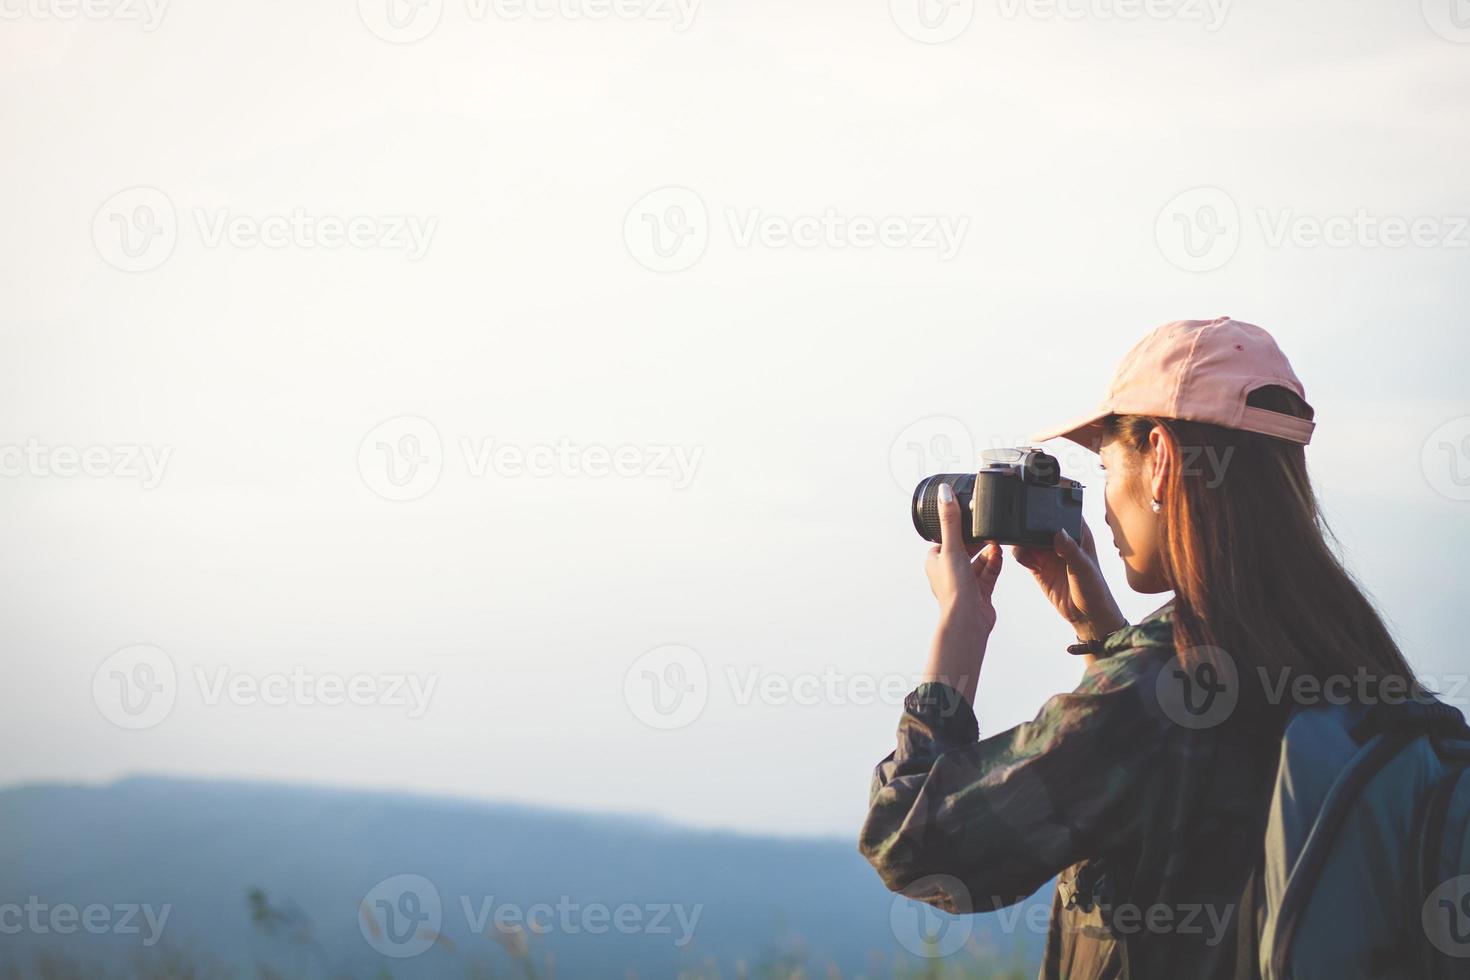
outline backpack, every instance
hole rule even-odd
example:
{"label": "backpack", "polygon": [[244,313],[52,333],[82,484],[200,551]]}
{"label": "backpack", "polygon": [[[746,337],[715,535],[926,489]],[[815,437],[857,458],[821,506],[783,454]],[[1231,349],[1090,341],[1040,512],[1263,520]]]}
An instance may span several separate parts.
{"label": "backpack", "polygon": [[1459,710],[1421,694],[1412,700],[1372,705],[1319,705],[1295,711],[1284,732],[1261,864],[1245,888],[1239,911],[1237,976],[1281,980],[1344,980],[1355,977],[1433,980],[1470,977],[1470,727]]}

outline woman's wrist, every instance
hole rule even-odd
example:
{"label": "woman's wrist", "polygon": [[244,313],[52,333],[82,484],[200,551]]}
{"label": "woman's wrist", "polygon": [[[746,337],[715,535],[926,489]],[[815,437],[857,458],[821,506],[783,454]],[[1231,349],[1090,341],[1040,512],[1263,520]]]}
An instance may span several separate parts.
{"label": "woman's wrist", "polygon": [[923,679],[943,683],[961,692],[968,702],[972,702],[978,685],[978,675],[993,624],[984,617],[979,609],[959,605],[942,610],[931,648]]}
{"label": "woman's wrist", "polygon": [[1118,609],[1108,615],[1101,617],[1092,617],[1071,622],[1079,640],[1085,642],[1102,640],[1130,624]]}
{"label": "woman's wrist", "polygon": [[987,637],[994,623],[988,623],[982,611],[976,603],[959,601],[941,607],[938,627],[941,632],[947,631],[955,633],[972,633],[978,635],[982,640]]}

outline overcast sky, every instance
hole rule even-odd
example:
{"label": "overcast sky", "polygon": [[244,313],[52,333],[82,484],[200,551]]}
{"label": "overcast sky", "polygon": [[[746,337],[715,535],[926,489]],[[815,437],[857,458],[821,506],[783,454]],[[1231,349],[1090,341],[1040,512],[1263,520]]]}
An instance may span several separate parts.
{"label": "overcast sky", "polygon": [[[1381,602],[1416,666],[1451,687],[1464,670],[1464,556],[1470,548],[1470,338],[1470,10],[1416,3],[968,0],[938,3],[620,0],[617,7],[454,0],[213,4],[100,0],[80,16],[62,0],[13,0],[0,27],[5,232],[0,238],[0,643],[8,669],[0,697],[0,783],[108,780],[142,772],[386,787],[638,813],[757,832],[852,835],[864,813],[870,768],[891,748],[898,703],[921,665],[935,615],[906,506],[913,481],[1092,407],[1127,347],[1160,321],[1230,315],[1273,330],[1303,378],[1321,424],[1309,458],[1351,566]],[[1015,565],[998,586],[999,621],[977,699],[982,733],[1015,725],[1078,680],[1066,629]],[[1088,516],[1101,526],[1101,481],[1089,456],[1068,454],[1067,471],[1089,484]],[[1131,616],[1158,603],[1127,593],[1116,555],[1104,567]]]}

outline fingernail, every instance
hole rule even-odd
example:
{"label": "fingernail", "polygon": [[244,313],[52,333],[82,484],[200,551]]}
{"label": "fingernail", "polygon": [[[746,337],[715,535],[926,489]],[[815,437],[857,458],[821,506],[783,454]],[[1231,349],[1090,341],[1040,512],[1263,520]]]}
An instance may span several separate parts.
{"label": "fingernail", "polygon": [[940,502],[944,504],[952,503],[955,500],[952,486],[946,483],[941,483],[938,489],[938,497]]}

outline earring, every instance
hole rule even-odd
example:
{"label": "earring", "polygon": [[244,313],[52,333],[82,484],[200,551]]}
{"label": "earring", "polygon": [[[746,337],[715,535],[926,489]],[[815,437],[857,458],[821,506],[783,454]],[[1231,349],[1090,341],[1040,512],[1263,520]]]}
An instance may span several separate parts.
{"label": "earring", "polygon": [[1158,514],[1162,512],[1162,503],[1157,499],[1153,499],[1151,502],[1151,508],[1154,513]]}

